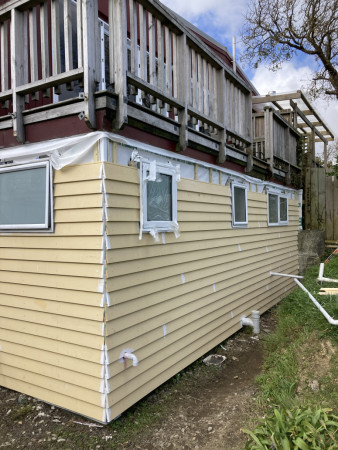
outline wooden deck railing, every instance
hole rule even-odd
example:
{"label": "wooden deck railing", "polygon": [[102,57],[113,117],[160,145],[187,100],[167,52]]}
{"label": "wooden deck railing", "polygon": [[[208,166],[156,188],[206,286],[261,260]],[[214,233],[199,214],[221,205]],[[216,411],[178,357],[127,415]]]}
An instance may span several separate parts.
{"label": "wooden deck railing", "polygon": [[109,87],[117,98],[116,116],[114,127],[119,130],[127,120],[129,105],[135,103],[148,114],[165,117],[177,124],[179,131],[178,149],[184,149],[192,136],[208,138],[219,144],[219,161],[224,160],[225,143],[244,150],[251,144],[251,92],[245,82],[236,74],[157,0],[112,0],[108,1],[107,47],[102,45],[98,23],[98,0],[92,0],[15,0],[11,0],[0,7],[0,98],[1,106],[0,129],[12,127],[14,134],[21,143],[25,141],[24,127],[31,119],[27,116],[39,100],[49,98],[46,102],[55,103],[57,94],[61,98],[66,89],[73,93],[74,101],[78,101],[89,126],[96,128],[95,92]]}

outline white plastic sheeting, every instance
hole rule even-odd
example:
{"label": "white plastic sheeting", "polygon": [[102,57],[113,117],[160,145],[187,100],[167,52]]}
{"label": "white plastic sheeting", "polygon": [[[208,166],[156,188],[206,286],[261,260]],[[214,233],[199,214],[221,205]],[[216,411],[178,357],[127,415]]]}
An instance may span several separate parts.
{"label": "white plastic sheeting", "polygon": [[[89,162],[93,160],[93,146],[100,140],[105,138],[123,145],[123,151],[118,152],[118,163],[127,165],[132,151],[137,149],[141,156],[147,156],[149,159],[150,154],[158,161],[163,158],[163,160],[186,164],[191,166],[187,171],[192,176],[193,164],[198,164],[198,180],[209,181],[209,169],[216,170],[215,165],[168,151],[131,139],[107,132],[98,131],[79,135],[66,138],[58,139],[8,148],[0,150],[0,162],[11,161],[18,164],[27,162],[42,155],[50,156],[52,167],[57,170],[67,165],[82,162]],[[269,182],[263,181],[253,177],[225,168],[217,167],[217,171],[221,172],[222,184],[226,184],[228,176],[249,182],[257,184],[257,190],[260,194],[267,187],[278,192],[284,191],[291,198],[292,194],[295,190]]]}

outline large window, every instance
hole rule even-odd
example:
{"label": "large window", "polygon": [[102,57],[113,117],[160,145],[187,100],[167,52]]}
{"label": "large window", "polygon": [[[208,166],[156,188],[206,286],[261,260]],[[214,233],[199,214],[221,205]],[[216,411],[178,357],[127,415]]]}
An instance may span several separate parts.
{"label": "large window", "polygon": [[143,230],[148,231],[154,229],[161,231],[171,231],[173,222],[177,222],[177,192],[176,171],[175,167],[149,163],[143,163],[142,173],[143,207]]}
{"label": "large window", "polygon": [[234,184],[232,186],[232,225],[235,227],[247,227],[248,225],[247,199],[247,190],[246,186]]}
{"label": "large window", "polygon": [[34,230],[38,229],[45,230],[52,228],[52,195],[50,165],[48,161],[29,164],[0,168],[0,230]]}
{"label": "large window", "polygon": [[279,194],[275,194],[269,193],[268,196],[268,224],[271,226],[284,225],[288,225],[288,201],[287,197]]}

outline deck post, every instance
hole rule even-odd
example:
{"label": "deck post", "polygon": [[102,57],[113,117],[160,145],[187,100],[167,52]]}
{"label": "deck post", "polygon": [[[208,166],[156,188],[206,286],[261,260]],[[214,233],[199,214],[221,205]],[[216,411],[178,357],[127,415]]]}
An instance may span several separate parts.
{"label": "deck post", "polygon": [[95,70],[96,68],[96,47],[98,28],[98,0],[83,0],[82,7],[83,29],[83,53],[84,75],[85,112],[85,120],[88,126],[94,129],[96,128],[96,117],[94,93],[95,91],[95,83],[97,75]]}
{"label": "deck post", "polygon": [[14,8],[11,10],[11,41],[12,45],[11,60],[11,81],[13,100],[13,111],[12,115],[13,129],[13,134],[19,143],[25,143],[25,136],[23,119],[24,101],[24,96],[17,93],[16,88],[25,83],[24,76],[25,72],[25,65],[27,61],[27,56],[28,52],[25,51],[25,45],[26,39],[23,39],[23,30],[25,30],[24,23],[24,13]]}
{"label": "deck post", "polygon": [[184,108],[178,110],[178,121],[180,125],[179,140],[176,146],[176,151],[184,151],[188,144],[188,117],[187,113],[188,97],[188,85],[189,80],[188,75],[190,71],[188,70],[187,57],[187,50],[186,33],[177,36],[177,79],[177,96],[180,101],[184,104]]}
{"label": "deck post", "polygon": [[224,125],[223,129],[219,129],[218,134],[219,132],[219,152],[217,162],[220,164],[224,163],[226,159],[226,150],[225,146],[226,128],[226,116],[225,112],[226,98],[226,84],[225,73],[224,69],[219,69],[217,72],[217,78],[216,82],[217,88],[216,92],[217,96],[217,120]]}
{"label": "deck post", "polygon": [[267,106],[265,107],[264,108],[264,114],[265,136],[265,156],[269,164],[269,167],[272,174],[273,172],[273,118],[273,111],[271,107]]}
{"label": "deck post", "polygon": [[118,100],[116,113],[116,117],[114,122],[113,129],[117,130],[121,129],[128,120],[127,109],[127,83],[126,79],[127,65],[127,25],[126,0],[109,0],[109,50],[111,63],[110,64],[110,83],[114,85],[115,92],[118,96]]}

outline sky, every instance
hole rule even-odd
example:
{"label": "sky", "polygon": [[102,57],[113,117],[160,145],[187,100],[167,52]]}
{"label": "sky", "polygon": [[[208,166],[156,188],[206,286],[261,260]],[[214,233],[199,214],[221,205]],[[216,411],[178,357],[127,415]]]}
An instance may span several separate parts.
{"label": "sky", "polygon": [[[227,47],[228,51],[232,54],[232,38],[236,35],[236,54],[238,60],[243,49],[240,36],[247,8],[248,0],[160,0],[167,6],[193,24]],[[263,65],[254,70],[244,66],[242,68],[262,96],[272,90],[281,93],[302,89],[305,93],[307,83],[315,68],[314,62],[311,57],[300,53],[292,60],[283,64],[282,68],[276,72],[271,71]],[[317,100],[311,102],[322,118],[338,138],[338,100]],[[318,146],[318,152],[322,149]]]}

